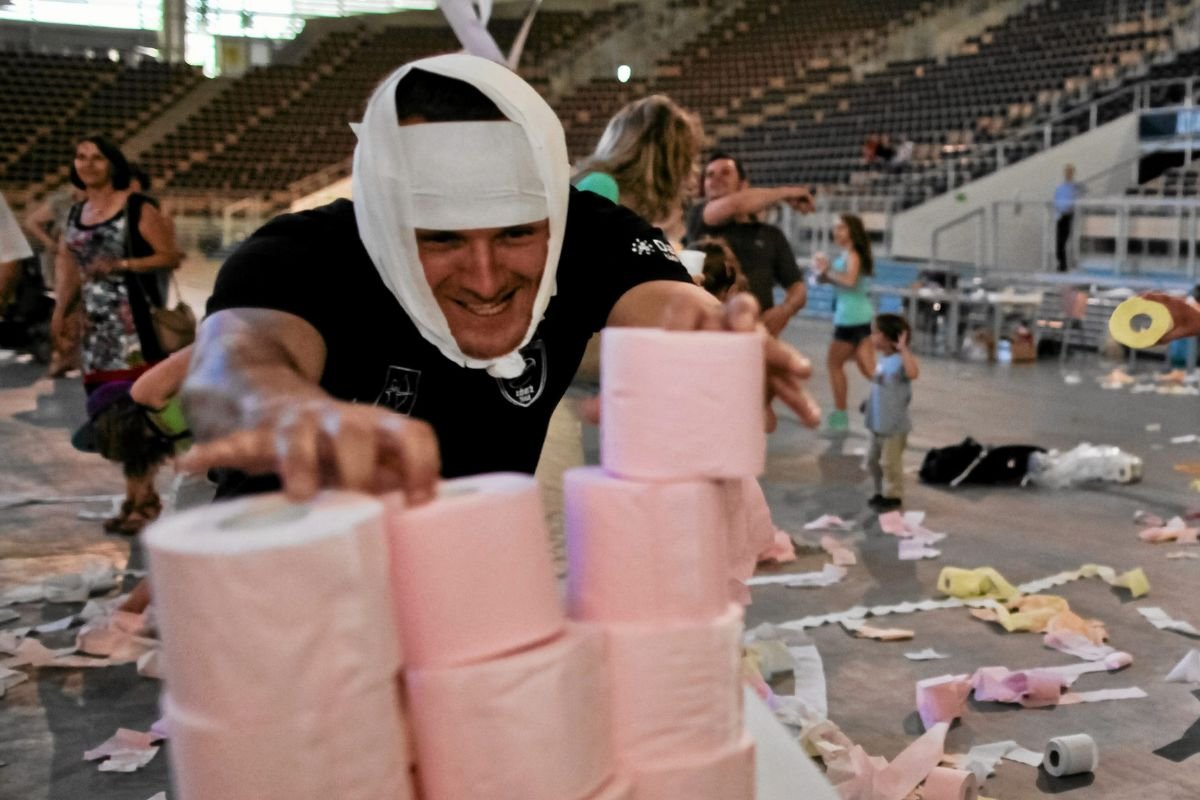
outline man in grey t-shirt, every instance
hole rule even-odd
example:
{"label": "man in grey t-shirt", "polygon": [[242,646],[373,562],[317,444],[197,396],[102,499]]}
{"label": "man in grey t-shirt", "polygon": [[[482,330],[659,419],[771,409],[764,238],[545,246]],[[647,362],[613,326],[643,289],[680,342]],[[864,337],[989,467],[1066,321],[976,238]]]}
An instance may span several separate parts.
{"label": "man in grey t-shirt", "polygon": [[[786,202],[799,212],[808,213],[813,209],[812,197],[807,188],[796,186],[763,188],[751,187],[741,162],[729,155],[717,152],[711,155],[703,173],[704,199],[689,209],[685,241],[689,246],[707,235],[724,239],[737,258],[749,284],[749,289],[763,310],[761,320],[770,333],[778,336],[792,316],[804,307],[807,297],[806,283],[787,239],[778,227],[757,221],[755,215],[776,203]],[[779,305],[774,305],[773,292],[776,283],[784,288],[787,294]]]}

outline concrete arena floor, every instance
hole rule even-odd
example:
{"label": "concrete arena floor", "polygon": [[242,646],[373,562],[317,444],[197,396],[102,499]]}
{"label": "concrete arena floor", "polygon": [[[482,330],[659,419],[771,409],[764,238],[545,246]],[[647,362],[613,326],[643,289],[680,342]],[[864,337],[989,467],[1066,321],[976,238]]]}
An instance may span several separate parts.
{"label": "concrete arena floor", "polygon": [[[1194,601],[1200,561],[1165,559],[1175,546],[1140,544],[1131,517],[1141,507],[1168,516],[1200,502],[1174,463],[1200,460],[1200,447],[1169,444],[1170,437],[1200,431],[1200,399],[1102,391],[1091,378],[1109,367],[1093,359],[1071,366],[1085,376],[1081,386],[1065,386],[1057,364],[1001,367],[926,358],[916,390],[909,460],[915,468],[925,448],[956,442],[968,433],[986,442],[1033,443],[1065,449],[1085,440],[1116,444],[1146,459],[1145,481],[1137,485],[1068,490],[971,489],[948,492],[911,484],[908,508],[927,510],[929,527],[949,534],[936,561],[899,562],[894,539],[881,534],[863,505],[869,491],[855,451],[866,444],[860,428],[841,441],[824,438],[785,420],[770,441],[770,462],[764,485],[778,525],[800,536],[803,523],[827,512],[863,522],[863,531],[850,537],[861,558],[842,583],[823,589],[758,588],[746,618],[749,625],[872,604],[935,596],[934,582],[941,566],[994,566],[1015,583],[1093,562],[1124,568],[1143,565],[1153,586],[1149,597],[1133,602],[1097,580],[1082,581],[1060,588],[1077,612],[1106,621],[1114,645],[1133,654],[1136,662],[1122,673],[1084,676],[1075,687],[1081,690],[1140,685],[1150,697],[1042,710],[976,702],[949,734],[947,749],[961,753],[974,744],[1010,739],[1037,750],[1052,736],[1087,731],[1098,741],[1102,761],[1094,776],[1060,781],[1020,764],[1003,761],[984,791],[988,797],[1011,800],[1068,792],[1082,800],[1180,800],[1200,796],[1200,757],[1173,761],[1151,753],[1191,732],[1180,753],[1200,751],[1200,704],[1192,686],[1162,683],[1162,677],[1197,641],[1154,629],[1134,611],[1138,606],[1159,605],[1175,616],[1200,623]],[[131,666],[89,670],[40,670],[0,701],[0,800],[143,800],[169,787],[165,751],[137,774],[101,774],[81,756],[121,726],[144,730],[155,720],[158,683],[138,676]],[[914,710],[913,683],[922,678],[997,664],[1016,668],[1071,663],[1075,659],[1044,648],[1035,634],[1004,634],[960,611],[935,611],[887,620],[917,632],[912,642],[885,643],[854,639],[836,626],[811,632],[825,662],[831,718],[870,753],[892,757],[922,730]],[[116,493],[122,489],[118,470],[72,450],[66,437],[82,416],[83,398],[77,381],[45,381],[38,364],[0,363],[0,493],[35,491],[68,495]],[[77,519],[78,505],[42,505],[0,510],[0,591],[47,574],[74,571],[86,555],[139,567],[142,557],[135,541],[102,533],[98,522]],[[824,323],[801,320],[788,329],[787,336],[812,356],[822,357],[829,331]],[[79,606],[16,606],[23,618],[0,629],[63,617]],[[902,653],[929,646],[951,655],[945,661],[911,662]],[[820,553],[804,555],[783,571],[819,570],[825,559]],[[820,374],[812,384],[820,400],[828,402],[827,381]],[[865,383],[852,377],[853,405],[863,396]],[[595,460],[593,432],[585,435],[589,460]],[[1148,423],[1161,423],[1161,433],[1146,433]]]}

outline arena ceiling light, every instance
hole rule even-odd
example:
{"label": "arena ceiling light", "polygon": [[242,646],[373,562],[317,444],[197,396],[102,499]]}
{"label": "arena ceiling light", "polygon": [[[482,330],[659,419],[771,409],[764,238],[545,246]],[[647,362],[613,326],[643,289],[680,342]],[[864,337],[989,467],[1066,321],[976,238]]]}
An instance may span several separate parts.
{"label": "arena ceiling light", "polygon": [[632,68],[626,64],[622,64],[617,67],[616,74],[618,81],[622,83],[626,83],[630,80],[632,73]]}

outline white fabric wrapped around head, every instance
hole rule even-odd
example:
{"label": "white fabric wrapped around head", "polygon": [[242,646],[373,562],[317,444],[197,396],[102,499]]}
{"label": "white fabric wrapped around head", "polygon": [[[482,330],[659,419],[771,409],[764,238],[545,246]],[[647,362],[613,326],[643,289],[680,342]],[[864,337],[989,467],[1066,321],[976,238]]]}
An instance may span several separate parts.
{"label": "white fabric wrapped around head", "polygon": [[[374,91],[361,124],[353,126],[359,139],[354,155],[352,185],[359,234],[370,257],[384,281],[424,337],[451,361],[466,367],[487,369],[494,377],[519,377],[526,365],[518,351],[530,341],[556,289],[556,273],[565,230],[569,192],[569,164],[564,133],[556,115],[535,90],[507,68],[478,57],[456,53],[420,60],[399,68]],[[458,346],[426,280],[419,256],[414,229],[454,230],[511,226],[545,218],[550,222],[547,262],[538,287],[527,331],[514,351],[495,358],[480,359],[465,355]],[[436,122],[399,126],[394,96],[397,85],[413,68],[469,83],[494,102],[509,121],[483,122]]]}

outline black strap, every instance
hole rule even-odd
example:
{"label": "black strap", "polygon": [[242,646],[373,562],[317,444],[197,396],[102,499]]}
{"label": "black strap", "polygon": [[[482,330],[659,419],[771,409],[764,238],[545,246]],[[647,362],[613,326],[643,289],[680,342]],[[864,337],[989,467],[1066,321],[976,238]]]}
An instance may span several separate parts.
{"label": "black strap", "polygon": [[[165,359],[168,355],[159,341],[153,322],[153,310],[156,306],[144,282],[143,275],[126,269],[123,275],[135,328],[142,348],[142,354],[147,362],[152,363]],[[133,230],[139,221],[141,204],[145,200],[141,195],[132,194],[127,201],[125,211],[126,220],[124,248],[125,258],[133,258]],[[152,273],[144,273],[148,277],[153,278]]]}

